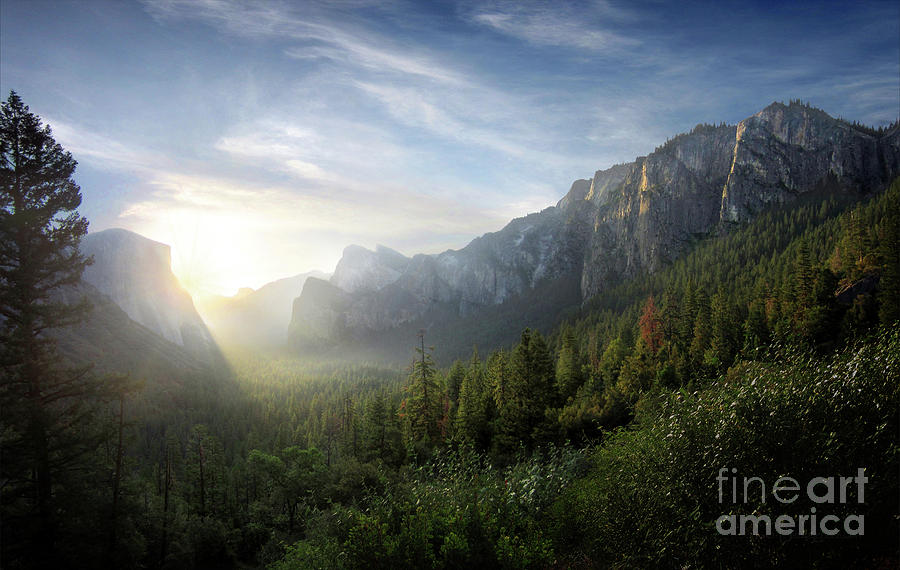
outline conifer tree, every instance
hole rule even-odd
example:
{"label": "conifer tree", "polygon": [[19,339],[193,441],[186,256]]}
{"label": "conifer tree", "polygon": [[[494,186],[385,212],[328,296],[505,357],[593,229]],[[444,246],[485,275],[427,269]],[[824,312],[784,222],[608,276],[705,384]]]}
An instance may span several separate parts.
{"label": "conifer tree", "polygon": [[459,440],[472,443],[482,449],[486,449],[489,443],[490,433],[488,428],[491,414],[492,395],[486,384],[485,372],[476,349],[465,372],[460,392],[458,413],[456,417],[456,433]]}
{"label": "conifer tree", "polygon": [[700,289],[695,296],[697,307],[696,316],[694,320],[693,335],[689,350],[690,357],[696,369],[702,368],[704,359],[704,355],[709,345],[711,334],[710,330],[711,326],[708,297],[706,295],[704,290]]}
{"label": "conifer tree", "polygon": [[466,374],[466,368],[461,361],[456,360],[447,373],[446,380],[447,412],[447,424],[451,432],[454,430],[457,424],[456,420],[459,409],[462,383]]}
{"label": "conifer tree", "polygon": [[442,416],[440,391],[436,376],[436,368],[431,355],[432,347],[426,348],[424,342],[424,331],[419,332],[420,346],[415,348],[417,356],[411,364],[407,387],[408,393],[404,406],[407,422],[408,438],[413,442],[435,443],[440,436],[439,422]]}
{"label": "conifer tree", "polygon": [[[66,366],[56,352],[52,330],[75,324],[87,314],[88,302],[66,303],[64,290],[79,283],[84,267],[90,263],[78,250],[80,239],[87,233],[88,221],[76,211],[81,202],[80,188],[72,178],[77,162],[54,140],[50,129],[24,105],[19,96],[12,92],[0,111],[0,314],[0,429],[0,469],[2,473],[3,564],[19,556],[29,557],[35,566],[54,566],[61,522],[65,519],[56,495],[59,484],[68,476],[86,471],[84,462],[97,443],[89,405],[104,387],[86,368],[74,369]],[[31,552],[13,550],[23,547]]]}
{"label": "conifer tree", "polygon": [[537,429],[544,418],[544,409],[554,404],[554,384],[555,377],[553,364],[549,348],[540,333],[526,328],[523,332],[519,343],[513,351],[510,361],[510,387],[512,391],[512,397],[508,399],[506,407],[501,412],[503,427],[508,443],[519,440],[531,445]]}
{"label": "conifer tree", "polygon": [[556,387],[563,403],[574,396],[578,389],[584,382],[583,362],[576,337],[571,328],[566,328],[562,335],[562,340],[556,367]]}
{"label": "conifer tree", "polygon": [[882,267],[879,285],[879,320],[883,325],[888,326],[900,321],[900,178],[897,178],[887,192],[887,202],[883,221],[879,237],[879,251]]}
{"label": "conifer tree", "polygon": [[737,318],[723,291],[719,290],[712,298],[710,312],[710,321],[711,329],[710,348],[708,352],[708,362],[722,369],[727,368],[731,363],[737,348],[736,333]]}
{"label": "conifer tree", "polygon": [[375,456],[384,460],[387,443],[388,413],[386,401],[382,392],[379,392],[370,400],[367,412],[366,423],[366,436],[368,448],[373,451]]}

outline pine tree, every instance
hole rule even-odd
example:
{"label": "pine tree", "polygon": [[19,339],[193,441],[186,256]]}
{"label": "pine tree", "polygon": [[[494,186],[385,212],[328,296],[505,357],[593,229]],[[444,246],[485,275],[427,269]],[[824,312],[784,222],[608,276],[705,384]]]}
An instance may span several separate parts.
{"label": "pine tree", "polygon": [[700,289],[695,296],[697,307],[696,316],[694,320],[693,335],[689,350],[690,357],[696,369],[701,370],[704,364],[704,355],[709,345],[711,334],[711,327],[708,297],[706,295],[704,290]]}
{"label": "pine tree", "polygon": [[547,407],[554,405],[554,383],[555,377],[554,368],[549,348],[540,333],[526,328],[523,332],[519,343],[513,352],[510,361],[510,387],[512,391],[512,397],[501,414],[507,442],[518,440],[525,442],[527,446],[531,445],[545,416],[544,412]]}
{"label": "pine tree", "polygon": [[731,365],[735,353],[737,349],[737,332],[738,320],[733,309],[725,296],[724,292],[720,290],[713,297],[711,302],[710,317],[711,331],[710,348],[707,354],[707,362],[715,367],[724,369]]}
{"label": "pine tree", "polygon": [[466,368],[461,361],[455,360],[448,372],[446,378],[447,410],[447,423],[450,433],[454,431],[457,424],[456,420],[459,410],[462,383],[466,374]]}
{"label": "pine tree", "polygon": [[370,400],[367,412],[366,425],[366,438],[368,448],[373,451],[375,456],[382,459],[385,459],[387,443],[388,415],[387,405],[383,393],[379,392]]}
{"label": "pine tree", "polygon": [[743,323],[743,342],[742,351],[746,357],[751,357],[754,355],[756,350],[766,345],[769,340],[768,330],[766,324],[765,300],[758,298],[750,303],[747,319]]}
{"label": "pine tree", "polygon": [[[0,112],[0,321],[0,403],[4,412],[0,418],[3,522],[3,561],[27,555],[35,566],[55,566],[60,526],[65,517],[55,494],[60,482],[72,474],[86,472],[85,461],[97,442],[89,407],[104,386],[85,368],[69,369],[56,353],[52,330],[74,324],[85,316],[89,307],[85,301],[71,305],[63,300],[63,290],[79,283],[84,267],[90,263],[77,249],[89,223],[76,210],[81,202],[80,188],[72,178],[77,162],[53,138],[49,126],[42,126],[40,118],[32,114],[13,91]],[[31,547],[31,553],[13,550]]]}
{"label": "pine tree", "polygon": [[879,320],[883,325],[888,326],[896,323],[900,318],[900,178],[897,178],[887,192],[886,197],[887,201],[885,213],[879,237],[879,256],[881,260],[881,273],[878,296],[879,304]]}
{"label": "pine tree", "polygon": [[436,368],[431,356],[432,346],[427,351],[424,342],[424,330],[419,333],[421,346],[416,348],[417,357],[411,364],[407,387],[408,395],[404,405],[407,422],[407,434],[409,439],[415,443],[422,441],[429,443],[436,443],[440,435],[439,422],[442,416],[440,407],[442,395],[438,387]]}
{"label": "pine tree", "polygon": [[582,359],[577,340],[571,328],[567,328],[563,333],[556,369],[556,384],[557,390],[563,403],[574,396],[578,389],[585,381]]}
{"label": "pine tree", "polygon": [[460,392],[458,413],[456,417],[456,432],[458,440],[472,443],[481,449],[487,449],[490,437],[489,422],[491,413],[492,395],[486,384],[485,372],[476,350],[473,354],[468,367],[466,368]]}

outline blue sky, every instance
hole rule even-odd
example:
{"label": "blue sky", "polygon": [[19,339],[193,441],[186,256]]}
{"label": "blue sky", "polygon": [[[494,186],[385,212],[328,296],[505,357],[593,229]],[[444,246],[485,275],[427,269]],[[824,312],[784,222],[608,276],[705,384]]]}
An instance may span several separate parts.
{"label": "blue sky", "polygon": [[462,247],[475,236],[499,229],[511,218],[554,204],[577,178],[648,153],[665,140],[702,122],[738,122],[776,100],[803,99],[833,115],[877,126],[897,120],[900,104],[900,4],[894,2],[687,3],[683,2],[429,2],[342,0],[327,2],[261,2],[214,0],[77,1],[0,0],[0,87],[4,99],[11,88],[54,129],[55,137],[80,161],[76,177],[85,195],[82,209],[95,230],[123,226],[173,246],[173,268],[190,289],[229,292],[316,268],[331,271],[345,245],[382,243],[408,254]]}

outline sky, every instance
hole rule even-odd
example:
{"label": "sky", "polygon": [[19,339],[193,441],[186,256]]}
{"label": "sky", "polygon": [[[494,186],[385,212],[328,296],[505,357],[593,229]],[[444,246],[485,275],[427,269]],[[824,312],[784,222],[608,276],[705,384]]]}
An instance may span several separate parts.
{"label": "sky", "polygon": [[119,226],[172,246],[173,270],[190,292],[225,294],[315,269],[332,271],[346,244],[385,245],[409,255],[461,248],[477,235],[498,230],[513,218],[554,205],[578,178],[649,153],[665,140],[700,123],[737,123],[775,101],[803,100],[833,115],[875,126],[888,125],[900,116],[900,2],[590,2],[333,0],[329,1],[171,0],[116,1],[0,0],[0,94],[15,90],[79,163],[75,176],[84,196],[79,211],[91,221],[91,232]]}

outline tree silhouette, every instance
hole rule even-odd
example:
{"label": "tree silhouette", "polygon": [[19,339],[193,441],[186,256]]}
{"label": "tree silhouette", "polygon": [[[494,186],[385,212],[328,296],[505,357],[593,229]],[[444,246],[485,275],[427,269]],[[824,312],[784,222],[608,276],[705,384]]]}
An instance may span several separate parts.
{"label": "tree silhouette", "polygon": [[3,556],[5,561],[27,556],[36,567],[55,566],[58,530],[64,514],[56,496],[61,481],[79,469],[84,455],[93,449],[100,434],[91,427],[90,404],[100,385],[86,368],[67,368],[58,357],[51,331],[80,321],[89,309],[87,302],[68,303],[66,289],[79,283],[84,267],[90,263],[78,250],[79,241],[87,231],[88,221],[75,210],[81,203],[80,187],[71,179],[77,163],[53,138],[49,126],[42,126],[40,118],[31,113],[16,93],[11,92],[0,113],[0,330],[0,403],[4,412],[0,418],[3,522]]}

